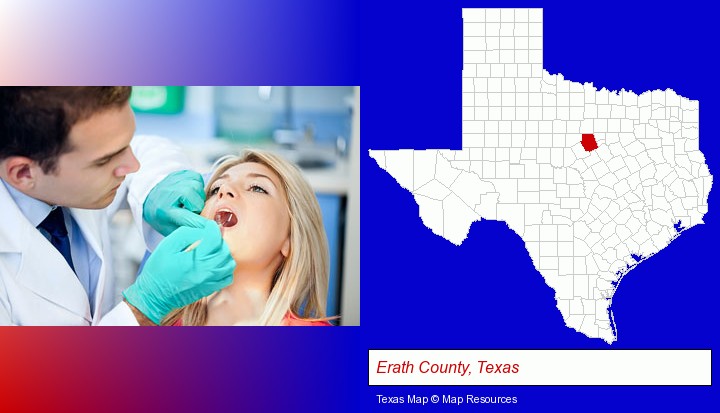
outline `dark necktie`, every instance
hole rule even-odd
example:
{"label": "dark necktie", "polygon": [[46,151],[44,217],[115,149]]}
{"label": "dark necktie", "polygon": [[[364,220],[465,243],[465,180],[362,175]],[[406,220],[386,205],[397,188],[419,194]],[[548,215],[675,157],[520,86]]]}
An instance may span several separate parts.
{"label": "dark necktie", "polygon": [[63,213],[61,207],[55,207],[45,219],[38,227],[44,229],[50,236],[50,243],[60,252],[67,262],[72,270],[75,271],[70,250],[70,243],[67,230],[65,226]]}

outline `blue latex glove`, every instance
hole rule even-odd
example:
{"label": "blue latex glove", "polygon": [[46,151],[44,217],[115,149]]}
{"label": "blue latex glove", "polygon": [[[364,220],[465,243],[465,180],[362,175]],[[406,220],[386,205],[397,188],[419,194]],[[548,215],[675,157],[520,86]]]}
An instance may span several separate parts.
{"label": "blue latex glove", "polygon": [[[172,310],[190,304],[231,284],[235,264],[227,245],[222,238],[218,225],[213,221],[202,218],[203,224],[202,228],[181,227],[163,240],[149,258],[135,283],[123,292],[124,298],[157,325]],[[185,251],[189,246],[199,240],[201,241],[192,251]]]}
{"label": "blue latex glove", "polygon": [[171,173],[160,182],[151,190],[143,204],[143,219],[162,235],[167,236],[179,227],[184,226],[199,228],[203,226],[204,219],[197,215],[202,211],[205,201],[204,183],[202,177],[199,173],[188,170],[184,170]]}

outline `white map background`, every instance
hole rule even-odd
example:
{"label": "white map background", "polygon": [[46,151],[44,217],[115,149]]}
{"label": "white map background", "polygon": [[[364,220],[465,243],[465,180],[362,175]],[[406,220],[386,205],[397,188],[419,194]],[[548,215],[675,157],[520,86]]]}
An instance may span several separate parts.
{"label": "white map background", "polygon": [[[463,149],[370,151],[370,156],[402,186],[413,194],[423,223],[434,233],[459,246],[466,239],[471,223],[483,219],[503,221],[522,238],[535,267],[555,293],[556,304],[567,326],[593,338],[613,343],[619,333],[609,306],[622,278],[638,265],[666,247],[684,231],[703,222],[713,178],[699,149],[699,103],[685,98],[670,90],[640,92],[598,90],[590,83],[577,83],[542,69],[542,9],[464,9],[463,14]],[[582,134],[593,133],[599,148],[587,153],[580,143]]]}

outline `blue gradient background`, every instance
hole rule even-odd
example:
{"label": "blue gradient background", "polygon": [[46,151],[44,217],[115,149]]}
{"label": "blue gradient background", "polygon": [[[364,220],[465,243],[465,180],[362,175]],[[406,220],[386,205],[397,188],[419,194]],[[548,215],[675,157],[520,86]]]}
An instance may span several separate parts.
{"label": "blue gradient background", "polygon": [[360,73],[358,54],[359,26],[357,2],[327,1],[304,2],[283,0],[245,1],[131,0],[127,1],[47,0],[7,0],[0,3],[0,53],[3,63],[0,69],[0,77],[4,84],[71,84],[86,85],[106,82],[110,80],[138,85],[257,85],[261,84],[288,85],[355,85]]}
{"label": "blue gradient background", "polygon": [[[424,228],[412,197],[366,155],[368,149],[423,148],[461,148],[461,120],[462,7],[544,7],[545,68],[574,81],[594,81],[596,86],[637,91],[672,88],[682,95],[701,102],[701,148],[717,181],[720,92],[715,76],[716,8],[690,8],[680,3],[647,7],[611,0],[600,5],[555,2],[435,1],[430,3],[350,1],[134,1],[117,2],[13,0],[0,3],[0,82],[4,84],[95,84],[100,83],[210,85],[361,85],[363,114],[361,150],[362,230],[362,326],[321,329],[295,328],[0,328],[0,411],[259,411],[263,412],[474,411],[479,409],[497,411],[706,411],[717,407],[719,399],[716,387],[418,387],[368,387],[368,348],[609,348],[603,342],[587,338],[564,327],[550,290],[533,267],[521,240],[502,223],[484,221],[473,225],[468,239],[459,249]],[[716,348],[718,344],[717,271],[717,189],[710,196],[706,225],[689,230],[664,251],[636,268],[624,280],[613,302],[620,339],[611,348]],[[376,394],[400,396],[467,393],[483,396],[518,396],[518,405],[446,406],[378,406]]]}

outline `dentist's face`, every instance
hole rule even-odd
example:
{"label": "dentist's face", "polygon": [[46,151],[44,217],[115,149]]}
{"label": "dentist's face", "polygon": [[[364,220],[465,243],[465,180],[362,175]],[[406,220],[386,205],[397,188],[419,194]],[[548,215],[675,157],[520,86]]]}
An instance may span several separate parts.
{"label": "dentist's face", "polygon": [[231,167],[217,179],[209,185],[208,198],[202,213],[204,217],[218,221],[221,225],[223,236],[229,247],[238,269],[249,270],[264,270],[275,271],[289,251],[289,235],[290,221],[286,192],[277,174],[262,164],[248,162]]}
{"label": "dentist's face", "polygon": [[98,209],[106,207],[113,201],[118,188],[127,174],[137,171],[140,166],[129,145],[135,130],[135,118],[128,103],[121,108],[111,108],[93,115],[89,118],[74,125],[69,132],[69,140],[72,150],[59,156],[56,171],[46,174],[36,167],[36,178],[33,196],[50,204],[89,209]]}

